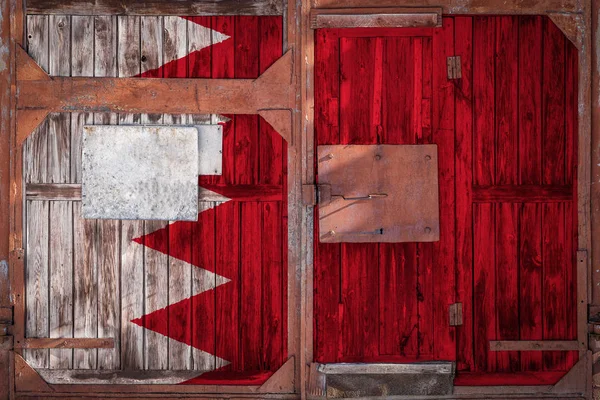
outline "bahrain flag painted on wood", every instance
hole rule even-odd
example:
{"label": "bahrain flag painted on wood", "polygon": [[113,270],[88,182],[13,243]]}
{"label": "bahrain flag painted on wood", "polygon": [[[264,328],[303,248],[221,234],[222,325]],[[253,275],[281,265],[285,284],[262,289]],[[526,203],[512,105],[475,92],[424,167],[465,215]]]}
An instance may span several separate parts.
{"label": "bahrain flag painted on wood", "polygon": [[[169,274],[175,274],[177,268],[192,268],[192,296],[185,298],[168,298],[168,306],[140,316],[130,322],[191,347],[196,359],[203,360],[198,377],[182,383],[204,384],[259,385],[284,363],[286,355],[286,324],[287,190],[286,185],[287,163],[286,143],[268,124],[255,115],[213,116],[209,120],[223,124],[223,170],[221,176],[199,176],[199,186],[216,193],[216,201],[202,203],[197,222],[175,222],[133,240],[140,245],[170,257]],[[197,78],[256,78],[282,55],[282,17],[235,17],[187,17],[187,35],[194,35],[197,43],[205,43],[175,59],[164,58],[162,66],[141,71],[140,77]]]}

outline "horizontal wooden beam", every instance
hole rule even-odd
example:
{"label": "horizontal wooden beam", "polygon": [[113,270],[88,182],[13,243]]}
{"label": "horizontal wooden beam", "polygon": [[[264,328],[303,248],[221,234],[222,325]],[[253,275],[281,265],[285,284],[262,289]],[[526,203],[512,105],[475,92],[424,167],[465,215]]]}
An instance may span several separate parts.
{"label": "horizontal wooden beam", "polygon": [[325,28],[375,28],[379,27],[394,28],[427,27],[432,27],[441,26],[442,22],[442,11],[440,7],[433,8],[350,8],[328,9],[311,9],[310,21],[312,29]]}
{"label": "horizontal wooden beam", "polygon": [[578,341],[574,340],[559,341],[559,340],[506,340],[502,341],[490,341],[490,351],[565,351],[580,350],[581,348]]}
{"label": "horizontal wooden beam", "polygon": [[[540,0],[534,1],[512,0],[404,0],[401,2],[403,7],[415,7],[440,6],[445,14],[466,14],[470,15],[477,14],[542,15],[559,12],[566,13],[580,13],[584,11],[583,2],[580,0]],[[372,0],[314,0],[312,4],[316,8],[321,8],[325,9],[329,8],[354,7],[352,8],[372,7],[375,2]],[[398,0],[376,0],[377,7],[397,7],[399,2]]]}
{"label": "horizontal wooden beam", "polygon": [[474,187],[472,195],[474,202],[547,202],[568,201],[576,199],[573,191],[573,187],[569,185],[504,185],[502,186],[484,186]]}
{"label": "horizontal wooden beam", "polygon": [[415,374],[431,373],[440,374],[454,374],[454,367],[452,362],[440,361],[439,362],[394,364],[388,363],[348,363],[320,364],[318,367],[318,372],[325,374]]}
{"label": "horizontal wooden beam", "polygon": [[25,140],[38,123],[42,121],[49,112],[95,112],[140,113],[197,114],[258,114],[267,110],[289,110],[293,108],[295,95],[292,84],[292,52],[288,51],[261,75],[256,79],[179,79],[157,78],[122,78],[48,77],[20,47],[17,59],[17,137],[19,144]]}
{"label": "horizontal wooden beam", "polygon": [[69,349],[104,348],[114,348],[114,338],[26,338],[23,343],[18,344],[14,347],[20,348],[33,349],[40,349],[63,348]]}
{"label": "horizontal wooden beam", "polygon": [[[211,184],[201,183],[199,190],[198,202],[246,201],[280,201],[284,199],[283,186],[279,185],[233,185]],[[81,184],[68,184],[54,183],[50,184],[28,183],[26,186],[26,199],[32,201],[81,201],[82,195],[82,191]]]}
{"label": "horizontal wooden beam", "polygon": [[205,0],[201,1],[191,0],[173,0],[169,1],[159,0],[130,0],[126,1],[118,0],[28,0],[26,4],[26,12],[30,14],[52,14],[85,15],[184,15],[188,16],[205,15],[283,15],[283,0],[253,0],[249,1],[231,0]]}

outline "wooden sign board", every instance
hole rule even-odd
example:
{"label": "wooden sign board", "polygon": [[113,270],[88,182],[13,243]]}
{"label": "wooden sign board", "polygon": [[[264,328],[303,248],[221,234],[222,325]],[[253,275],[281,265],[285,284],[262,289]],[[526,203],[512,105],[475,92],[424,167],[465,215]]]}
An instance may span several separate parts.
{"label": "wooden sign board", "polygon": [[439,213],[437,145],[326,145],[318,147],[318,184],[329,186],[331,195],[329,199],[322,195],[319,205],[320,242],[431,242],[439,240]]}

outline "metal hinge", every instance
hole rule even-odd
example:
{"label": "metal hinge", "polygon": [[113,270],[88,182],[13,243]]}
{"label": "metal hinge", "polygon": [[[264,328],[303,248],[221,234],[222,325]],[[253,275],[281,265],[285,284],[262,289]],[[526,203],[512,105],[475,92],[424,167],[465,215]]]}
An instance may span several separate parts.
{"label": "metal hinge", "polygon": [[448,78],[449,80],[458,79],[462,78],[461,65],[461,60],[460,56],[450,56],[452,57],[447,57],[447,72]]}
{"label": "metal hinge", "polygon": [[449,306],[449,325],[452,326],[460,326],[464,323],[463,322],[462,303],[455,303]]}
{"label": "metal hinge", "polygon": [[330,202],[331,198],[331,185],[322,185],[306,184],[302,186],[302,200],[304,206],[313,206],[319,204],[326,204]]}

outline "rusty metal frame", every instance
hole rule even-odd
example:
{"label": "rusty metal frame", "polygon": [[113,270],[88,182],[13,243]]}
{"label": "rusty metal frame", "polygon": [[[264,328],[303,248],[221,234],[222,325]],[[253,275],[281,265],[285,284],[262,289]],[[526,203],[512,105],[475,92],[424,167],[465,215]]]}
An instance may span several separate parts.
{"label": "rusty metal frame", "polygon": [[[536,396],[564,397],[569,395],[590,397],[592,392],[592,355],[588,349],[588,306],[592,298],[591,266],[592,260],[592,229],[596,234],[600,220],[599,200],[600,190],[599,185],[595,186],[594,197],[591,196],[591,169],[595,169],[595,181],[600,177],[600,127],[596,126],[592,135],[592,47],[592,27],[592,1],[561,0],[546,0],[535,2],[492,0],[409,0],[400,2],[402,6],[415,7],[439,6],[446,15],[506,14],[523,15],[548,15],[579,50],[578,127],[578,219],[577,290],[577,344],[580,360],[556,385],[543,388],[538,386],[504,387],[456,387],[454,397],[470,396],[483,398],[519,396]],[[311,15],[318,14],[315,10],[337,8],[381,7],[382,11],[389,7],[399,6],[398,0],[303,0],[301,12],[303,38],[300,46],[304,61],[301,65],[303,154],[305,171],[303,185],[315,184],[314,157],[314,31],[311,27]],[[302,248],[306,255],[305,297],[303,303],[303,333],[302,338],[305,349],[302,365],[302,381],[306,382],[302,397],[315,397],[314,388],[310,381],[315,379],[311,369],[313,358],[313,327],[312,323],[313,307],[313,234],[314,208],[310,205],[304,210],[303,241]],[[600,89],[598,85],[599,65],[594,68],[594,112],[600,116]],[[600,274],[596,273],[593,280],[595,302],[600,301]],[[593,265],[599,264],[600,241],[594,244]],[[594,163],[591,155],[592,136],[594,137]],[[598,14],[599,0],[593,0],[596,7],[594,16]]]}

